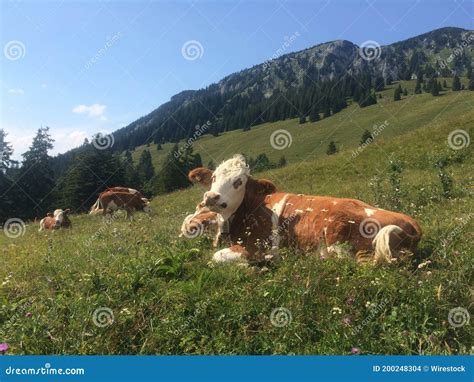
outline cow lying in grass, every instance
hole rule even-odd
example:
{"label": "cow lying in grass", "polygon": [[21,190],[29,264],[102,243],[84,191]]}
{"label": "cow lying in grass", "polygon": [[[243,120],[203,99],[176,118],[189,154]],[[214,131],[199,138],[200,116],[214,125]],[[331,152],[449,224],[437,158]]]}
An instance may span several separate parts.
{"label": "cow lying in grass", "polygon": [[68,215],[70,211],[69,209],[64,210],[60,209],[56,209],[53,213],[48,213],[47,216],[40,221],[40,226],[39,231],[47,230],[51,230],[63,228],[71,228],[72,224],[70,220]]}
{"label": "cow lying in grass", "polygon": [[142,211],[149,214],[151,211],[150,202],[142,197],[141,198],[139,193],[119,192],[111,190],[112,191],[106,191],[100,194],[98,200],[98,207],[104,216],[110,218],[113,212],[120,210],[125,210],[127,219],[133,220],[133,215],[135,211]]}
{"label": "cow lying in grass", "polygon": [[90,210],[89,214],[93,215],[101,213],[104,213],[102,206],[100,205],[100,201],[101,195],[102,195],[106,192],[114,192],[127,193],[136,195],[142,199],[145,203],[149,202],[149,199],[145,198],[142,193],[135,189],[124,187],[116,186],[118,187],[114,187],[108,188],[103,192],[101,193],[96,201],[92,206]]}
{"label": "cow lying in grass", "polygon": [[[258,180],[253,178],[243,156],[238,155],[220,164],[215,171],[203,168],[193,170],[189,175],[192,180],[211,189],[204,194],[200,207],[219,214],[229,225],[230,247],[216,252],[213,257],[215,262],[238,261],[253,262],[263,258],[269,261],[278,255],[278,250],[281,246],[298,248],[304,250],[319,250],[321,254],[338,253],[347,249],[355,255],[360,252],[372,251],[374,260],[378,263],[390,262],[400,249],[414,250],[421,237],[421,229],[417,222],[406,215],[373,207],[359,200],[321,196],[299,195],[276,191],[274,184],[267,180]],[[198,208],[196,216],[200,213]]]}

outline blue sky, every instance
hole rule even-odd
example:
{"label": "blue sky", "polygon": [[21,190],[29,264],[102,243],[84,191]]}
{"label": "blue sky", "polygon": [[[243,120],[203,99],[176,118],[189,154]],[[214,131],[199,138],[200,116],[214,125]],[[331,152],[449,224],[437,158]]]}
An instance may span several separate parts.
{"label": "blue sky", "polygon": [[[1,63],[1,110],[0,127],[6,130],[14,146],[16,159],[27,149],[37,128],[49,125],[56,141],[53,153],[61,152],[81,144],[84,139],[99,131],[111,132],[146,114],[182,90],[201,88],[219,80],[226,75],[269,59],[285,45],[285,39],[297,35],[284,53],[300,50],[324,42],[339,39],[346,39],[358,44],[373,39],[382,45],[405,39],[443,26],[455,26],[473,30],[473,1],[428,1],[412,0],[374,1],[237,1],[57,1],[10,1],[2,1],[0,40],[2,48]],[[186,43],[190,44],[190,51],[182,53]]]}

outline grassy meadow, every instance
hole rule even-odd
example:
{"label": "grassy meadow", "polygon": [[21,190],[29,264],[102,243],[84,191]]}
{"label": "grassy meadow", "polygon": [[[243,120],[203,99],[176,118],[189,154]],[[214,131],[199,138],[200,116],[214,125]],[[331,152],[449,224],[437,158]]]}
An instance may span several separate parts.
{"label": "grassy meadow", "polygon": [[[201,153],[204,164],[211,160],[219,161],[241,151],[252,156],[265,152],[273,162],[284,155],[288,161],[288,166],[254,175],[273,180],[279,189],[290,192],[358,198],[376,206],[403,211],[420,221],[424,234],[418,250],[411,259],[386,267],[358,264],[348,255],[330,259],[286,249],[279,264],[267,268],[212,264],[211,238],[204,236],[191,240],[178,237],[181,222],[202,197],[203,190],[197,187],[153,198],[151,217],[137,212],[132,224],[120,217],[107,224],[100,216],[72,215],[72,230],[47,233],[37,232],[38,224],[30,222],[21,236],[12,239],[0,233],[0,342],[9,343],[11,354],[438,354],[469,354],[473,352],[472,324],[452,325],[450,311],[457,306],[472,312],[473,250],[473,205],[471,196],[473,177],[472,144],[456,151],[448,145],[448,136],[453,130],[462,129],[472,137],[474,130],[474,91],[444,92],[437,98],[429,94],[413,95],[414,80],[401,83],[410,93],[399,102],[393,102],[393,86],[383,92],[378,104],[361,109],[356,104],[331,117],[316,123],[299,124],[297,119],[254,127],[250,132],[235,131],[213,138],[206,136],[195,143],[195,151]],[[285,129],[292,135],[292,145],[283,150],[273,150],[269,140],[274,129]],[[354,154],[364,129],[369,129],[389,121],[373,142]],[[157,170],[171,145],[164,145],[162,152],[150,147]],[[328,157],[325,153],[329,139],[336,142],[340,152]]]}

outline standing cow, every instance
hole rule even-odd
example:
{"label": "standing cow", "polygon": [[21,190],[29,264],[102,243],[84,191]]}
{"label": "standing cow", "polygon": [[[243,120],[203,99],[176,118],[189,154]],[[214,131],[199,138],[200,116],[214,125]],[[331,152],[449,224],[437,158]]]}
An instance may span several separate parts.
{"label": "standing cow", "polygon": [[39,231],[47,230],[51,230],[63,228],[71,228],[72,224],[70,220],[68,215],[71,211],[68,209],[64,210],[60,209],[56,209],[53,213],[48,213],[47,216],[40,221],[40,226]]}
{"label": "standing cow", "polygon": [[398,250],[405,249],[414,250],[422,235],[420,227],[414,219],[406,215],[373,207],[359,200],[321,196],[315,196],[277,192],[273,183],[267,180],[256,180],[250,176],[250,171],[243,156],[237,155],[221,164],[214,172],[203,168],[196,169],[188,175],[199,174],[200,179],[211,180],[210,190],[205,192],[201,206],[221,215],[229,224],[231,247],[216,252],[213,257],[214,261],[250,261],[263,256],[268,260],[278,255],[278,249],[282,246],[296,247],[304,250],[317,249],[322,253],[339,252],[343,250],[345,242],[352,253],[373,251],[375,262],[390,262]]}
{"label": "standing cow", "polygon": [[146,201],[137,194],[125,192],[107,191],[100,194],[99,199],[99,204],[102,208],[102,212],[104,216],[110,217],[113,212],[121,209],[126,211],[128,220],[133,220],[133,215],[135,211],[144,211],[146,214],[151,212],[150,202]]}
{"label": "standing cow", "polygon": [[149,202],[149,199],[145,198],[143,194],[137,190],[136,189],[124,187],[116,186],[117,187],[112,187],[108,188],[103,192],[101,193],[96,201],[92,206],[90,210],[89,214],[94,215],[99,213],[103,213],[103,208],[101,208],[100,201],[100,197],[103,193],[112,191],[113,192],[120,192],[133,194],[138,196],[145,202]]}

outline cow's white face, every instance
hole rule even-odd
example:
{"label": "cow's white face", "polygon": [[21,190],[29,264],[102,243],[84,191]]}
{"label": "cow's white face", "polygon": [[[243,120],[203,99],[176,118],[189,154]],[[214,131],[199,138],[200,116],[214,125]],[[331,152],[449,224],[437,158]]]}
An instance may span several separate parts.
{"label": "cow's white face", "polygon": [[149,214],[150,213],[152,212],[151,206],[149,204],[149,203],[145,205],[143,209],[144,212]]}
{"label": "cow's white face", "polygon": [[55,219],[56,223],[57,226],[61,225],[64,220],[65,213],[66,212],[61,209],[56,209],[53,214]]}
{"label": "cow's white face", "polygon": [[220,214],[226,220],[236,211],[241,204],[245,195],[246,185],[249,174],[249,169],[243,156],[237,155],[221,164],[214,172],[212,176],[212,184],[210,190],[204,194],[203,204],[211,210]]}

